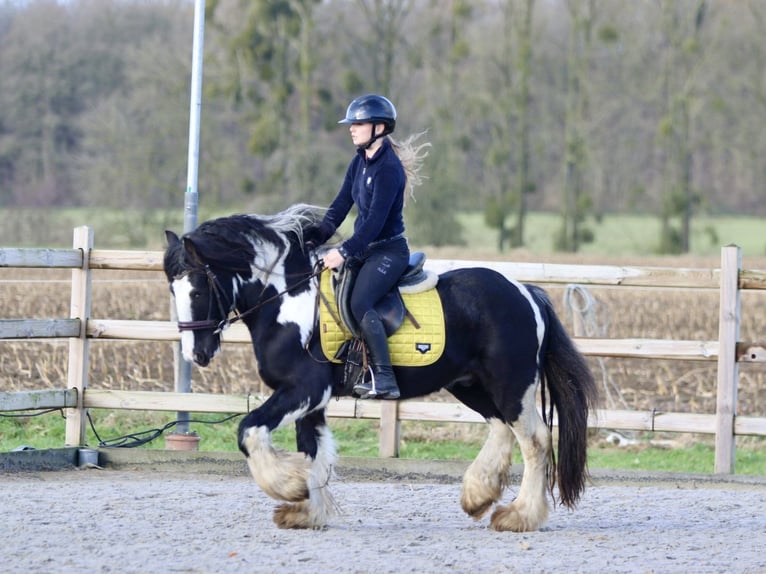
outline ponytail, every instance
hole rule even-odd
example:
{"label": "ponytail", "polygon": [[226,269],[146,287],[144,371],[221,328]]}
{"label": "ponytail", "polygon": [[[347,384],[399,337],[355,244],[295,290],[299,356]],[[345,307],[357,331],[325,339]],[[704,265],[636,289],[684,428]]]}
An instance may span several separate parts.
{"label": "ponytail", "polygon": [[389,135],[392,147],[402,163],[405,172],[406,182],[405,205],[407,200],[407,196],[415,200],[414,192],[415,188],[422,184],[427,177],[421,173],[423,163],[429,152],[428,150],[431,146],[430,142],[417,143],[417,140],[426,134],[426,130],[409,136],[404,140],[400,142],[395,140]]}

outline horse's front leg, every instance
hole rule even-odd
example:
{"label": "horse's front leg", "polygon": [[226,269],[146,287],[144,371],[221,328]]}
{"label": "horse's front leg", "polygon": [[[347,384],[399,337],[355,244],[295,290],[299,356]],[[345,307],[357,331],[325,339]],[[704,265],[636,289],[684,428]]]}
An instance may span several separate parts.
{"label": "horse's front leg", "polygon": [[286,389],[282,388],[276,391],[264,404],[250,412],[239,424],[238,441],[240,450],[245,454],[252,475],[261,489],[272,498],[293,502],[309,499],[309,479],[312,463],[311,455],[305,452],[291,453],[272,447],[271,434],[276,428],[297,420],[318,409],[322,410],[331,396],[329,388],[317,398],[307,394],[299,395],[296,388]]}
{"label": "horse's front leg", "polygon": [[[283,387],[279,389],[263,404],[249,413],[239,424],[239,448],[247,458],[247,464],[258,486],[270,497],[293,503],[308,501],[307,511],[302,513],[310,516],[305,519],[280,518],[276,512],[274,519],[282,528],[304,528],[321,526],[327,513],[318,511],[313,507],[326,505],[317,505],[311,500],[312,492],[319,485],[326,484],[329,477],[329,470],[335,463],[335,448],[332,435],[323,423],[320,427],[314,420],[324,422],[324,409],[331,396],[330,387],[311,393],[301,389]],[[303,420],[305,416],[308,422],[297,425],[299,452],[293,453],[275,448],[270,441],[272,431],[291,422]],[[308,432],[304,428],[316,427],[316,437],[310,441]]]}
{"label": "horse's front leg", "polygon": [[274,511],[274,522],[281,528],[318,528],[325,525],[336,509],[336,505],[329,489],[329,485],[337,458],[334,439],[330,430],[326,423],[324,410],[318,410],[296,421],[296,438],[298,450],[311,458],[312,462],[307,481],[308,496],[306,500],[282,504]]}

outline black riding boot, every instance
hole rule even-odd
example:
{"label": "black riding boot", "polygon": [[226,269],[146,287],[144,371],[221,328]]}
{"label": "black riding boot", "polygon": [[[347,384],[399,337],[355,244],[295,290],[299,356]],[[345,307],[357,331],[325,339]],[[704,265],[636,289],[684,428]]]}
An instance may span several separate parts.
{"label": "black riding boot", "polygon": [[401,395],[392,369],[386,331],[376,311],[368,311],[362,319],[359,326],[363,338],[367,345],[372,363],[373,376],[370,382],[363,382],[354,386],[353,393],[361,399],[397,399]]}

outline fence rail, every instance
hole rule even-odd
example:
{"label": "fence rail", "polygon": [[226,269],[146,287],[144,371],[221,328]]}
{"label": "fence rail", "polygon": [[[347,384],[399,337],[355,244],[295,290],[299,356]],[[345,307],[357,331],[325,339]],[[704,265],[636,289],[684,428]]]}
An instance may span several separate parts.
{"label": "fence rail", "polygon": [[[715,289],[719,291],[719,338],[715,340],[608,339],[573,337],[576,345],[584,355],[606,357],[717,361],[717,405],[715,413],[687,413],[632,410],[598,410],[591,414],[590,426],[597,428],[715,434],[715,473],[734,472],[734,437],[740,435],[766,436],[766,417],[745,417],[736,415],[739,362],[766,362],[766,341],[739,341],[740,301],[742,290],[766,290],[766,271],[742,269],[741,250],[734,245],[721,248],[721,269],[654,267],[593,266],[535,263],[483,262],[460,260],[431,260],[426,267],[439,273],[452,269],[481,265],[523,282],[637,288]],[[106,320],[90,318],[92,270],[100,269],[144,271],[162,271],[162,252],[94,250],[92,229],[82,227],[75,229],[73,249],[36,249],[0,248],[0,267],[72,269],[70,318],[0,320],[0,339],[68,338],[69,342],[68,389],[0,393],[0,412],[47,408],[66,408],[67,418],[66,443],[73,446],[85,443],[85,411],[90,408],[228,413],[244,413],[258,406],[264,398],[256,395],[218,395],[214,394],[101,390],[88,388],[87,372],[90,342],[97,339],[126,340],[178,341],[180,337],[175,323],[167,321]],[[330,402],[327,412],[329,417],[375,419],[381,420],[380,455],[397,456],[400,421],[484,422],[478,414],[459,403],[441,403],[410,400],[377,402],[346,399]],[[224,342],[250,343],[248,331],[239,323],[224,332]]]}

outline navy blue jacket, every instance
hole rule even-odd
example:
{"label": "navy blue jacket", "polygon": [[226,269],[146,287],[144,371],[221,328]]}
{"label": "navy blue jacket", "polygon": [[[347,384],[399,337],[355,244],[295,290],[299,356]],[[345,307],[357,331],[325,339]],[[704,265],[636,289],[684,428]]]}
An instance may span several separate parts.
{"label": "navy blue jacket", "polygon": [[353,235],[341,245],[349,256],[362,256],[371,243],[391,238],[404,233],[403,207],[406,178],[404,169],[389,140],[384,138],[381,146],[372,158],[367,158],[363,149],[357,150],[357,154],[350,163],[343,183],[338,194],[331,204],[320,227],[326,238],[332,235],[348,214],[354,204],[357,208],[357,217],[355,221]]}

